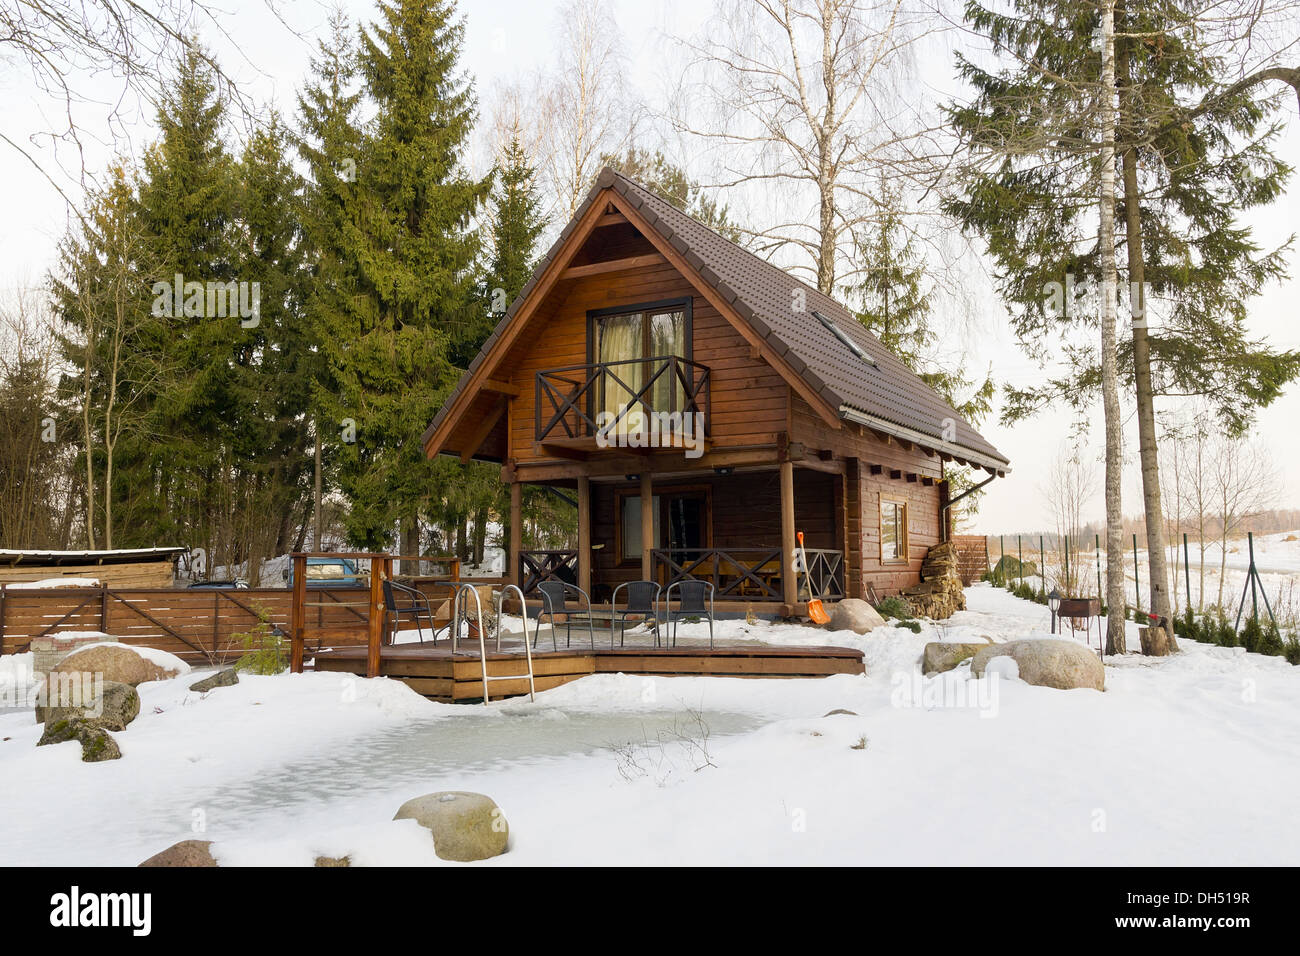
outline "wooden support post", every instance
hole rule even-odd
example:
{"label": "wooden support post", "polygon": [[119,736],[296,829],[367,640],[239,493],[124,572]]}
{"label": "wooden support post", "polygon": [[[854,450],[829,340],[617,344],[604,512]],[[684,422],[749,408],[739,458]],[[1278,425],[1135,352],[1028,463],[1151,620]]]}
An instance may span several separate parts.
{"label": "wooden support post", "polygon": [[294,554],[291,559],[292,563],[292,579],[293,585],[291,605],[291,672],[302,673],[304,662],[305,593],[306,577],[306,557],[302,554]]}
{"label": "wooden support post", "polygon": [[591,595],[592,568],[590,479],[585,476],[577,478],[578,586],[587,594]]}
{"label": "wooden support post", "polygon": [[522,588],[523,583],[521,554],[522,548],[522,483],[513,481],[510,486],[510,509],[509,552],[507,556],[507,567],[511,583]]}
{"label": "wooden support post", "polygon": [[782,553],[781,557],[782,579],[782,601],[792,608],[797,603],[798,591],[795,575],[793,556],[796,545],[796,535],[794,501],[793,464],[790,460],[780,461],[780,492]]}
{"label": "wooden support post", "polygon": [[653,561],[652,550],[655,546],[654,533],[654,519],[652,495],[652,477],[648,470],[640,474],[641,526],[642,560],[642,579],[651,581],[653,573]]}
{"label": "wooden support post", "polygon": [[384,611],[382,584],[391,574],[391,557],[376,558],[371,558],[368,627],[367,677],[374,678],[379,676],[381,663],[381,643],[383,635]]}

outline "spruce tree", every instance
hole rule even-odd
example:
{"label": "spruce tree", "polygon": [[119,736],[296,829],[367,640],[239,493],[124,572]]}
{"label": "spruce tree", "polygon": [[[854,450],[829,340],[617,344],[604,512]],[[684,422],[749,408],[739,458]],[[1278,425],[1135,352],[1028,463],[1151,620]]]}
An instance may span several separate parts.
{"label": "spruce tree", "polygon": [[418,549],[414,520],[425,503],[440,499],[450,472],[426,459],[418,439],[454,383],[448,343],[477,323],[481,303],[476,265],[480,241],[473,224],[491,183],[469,177],[461,165],[474,118],[474,90],[457,68],[464,29],[451,3],[440,0],[393,0],[379,4],[379,21],[361,31],[358,67],[376,112],[359,146],[353,218],[344,226],[348,260],[357,263],[363,303],[352,326],[322,344],[334,390],[324,404],[331,420],[354,422],[355,442],[344,442],[339,451],[339,483],[351,503],[346,530],[352,544],[375,548],[391,542],[394,525],[402,523],[404,550]]}
{"label": "spruce tree", "polygon": [[[252,338],[238,317],[208,309],[206,292],[194,295],[184,289],[184,283],[228,283],[236,280],[233,229],[236,181],[234,163],[222,140],[226,106],[218,95],[209,59],[190,44],[157,112],[161,138],[146,154],[139,198],[141,226],[152,239],[156,289],[154,311],[160,318],[156,347],[161,365],[173,371],[151,406],[150,430],[155,441],[144,452],[150,474],[131,476],[133,485],[154,488],[156,510],[144,533],[149,537],[205,547],[211,562],[232,559],[233,555],[218,553],[218,525],[227,517],[220,493],[230,467],[230,436],[247,417],[246,409],[235,407],[233,356]],[[180,276],[183,296],[174,296],[175,276]]]}

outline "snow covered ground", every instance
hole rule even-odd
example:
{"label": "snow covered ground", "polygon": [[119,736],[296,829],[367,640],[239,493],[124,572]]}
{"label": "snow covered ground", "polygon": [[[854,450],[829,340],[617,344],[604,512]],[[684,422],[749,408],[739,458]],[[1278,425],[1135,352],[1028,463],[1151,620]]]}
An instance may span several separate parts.
{"label": "snow covered ground", "polygon": [[[426,831],[391,816],[406,798],[440,789],[486,792],[498,802],[511,826],[510,853],[481,865],[574,863],[1047,864],[1289,864],[1300,858],[1300,841],[1286,797],[1300,786],[1300,670],[1278,659],[1186,642],[1177,657],[1107,659],[1107,692],[1051,690],[1005,679],[970,680],[964,669],[927,681],[917,663],[926,640],[999,640],[1046,633],[1047,610],[985,585],[967,590],[970,609],[917,635],[889,626],[862,637],[795,626],[723,622],[724,636],[781,643],[844,643],[865,650],[868,675],[797,681],[597,675],[527,699],[481,707],[434,704],[393,682],[316,674],[251,678],[201,697],[185,689],[197,676],[141,685],[142,715],[118,737],[123,760],[83,765],[76,744],[35,748],[40,731],[28,709],[0,714],[0,864],[134,864],[179,839],[209,838],[224,864],[310,864],[316,854],[351,855],[356,864],[439,864]],[[0,690],[13,684],[22,659],[0,660]]]}

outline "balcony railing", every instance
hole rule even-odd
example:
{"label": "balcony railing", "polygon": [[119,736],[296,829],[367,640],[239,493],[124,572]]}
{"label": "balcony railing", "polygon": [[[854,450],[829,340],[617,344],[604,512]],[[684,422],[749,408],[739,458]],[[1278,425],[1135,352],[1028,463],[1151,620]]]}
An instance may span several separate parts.
{"label": "balcony railing", "polygon": [[710,370],[705,366],[675,355],[571,366],[537,372],[535,438],[539,442],[597,438],[653,429],[655,434],[670,441],[685,434],[707,438],[709,434],[710,404]]}
{"label": "balcony railing", "polygon": [[[680,580],[701,580],[711,582],[719,599],[746,599],[760,601],[782,601],[780,548],[753,548],[727,548],[654,549],[652,553],[658,581],[663,587]],[[814,598],[837,599],[844,596],[842,551],[807,548],[809,587]],[[804,574],[798,574],[800,599],[806,597]]]}

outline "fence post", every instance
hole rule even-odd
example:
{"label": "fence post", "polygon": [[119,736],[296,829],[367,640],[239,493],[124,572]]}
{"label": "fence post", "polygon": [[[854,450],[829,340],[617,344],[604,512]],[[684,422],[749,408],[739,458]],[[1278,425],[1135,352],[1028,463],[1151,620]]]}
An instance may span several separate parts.
{"label": "fence post", "polygon": [[1103,597],[1101,568],[1100,565],[1100,547],[1099,534],[1095,534],[1095,558],[1097,582],[1097,590],[1099,605]]}
{"label": "fence post", "polygon": [[1040,590],[1042,594],[1046,595],[1047,591],[1047,583],[1045,557],[1044,538],[1040,534],[1040,575],[1041,585]]}
{"label": "fence post", "polygon": [[381,644],[384,614],[382,584],[391,575],[391,557],[371,557],[369,598],[370,603],[368,623],[367,677],[373,678],[379,676],[381,661]]}
{"label": "fence post", "polygon": [[1069,565],[1069,544],[1070,540],[1068,535],[1064,535],[1063,565],[1063,576],[1068,592],[1072,590],[1069,585],[1070,578]]}
{"label": "fence post", "polygon": [[302,673],[304,662],[304,629],[305,625],[304,614],[306,574],[306,554],[296,553],[291,556],[293,583],[291,606],[291,673]]}
{"label": "fence post", "polygon": [[1021,589],[1023,590],[1024,581],[1023,566],[1023,550],[1021,537],[1018,533],[1017,538],[1019,576]]}

